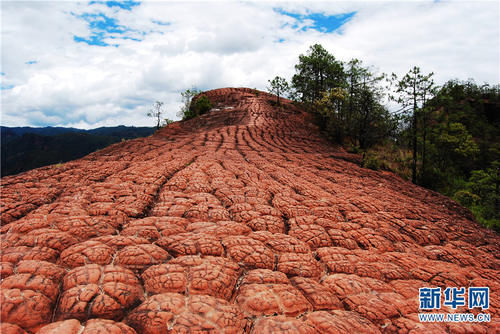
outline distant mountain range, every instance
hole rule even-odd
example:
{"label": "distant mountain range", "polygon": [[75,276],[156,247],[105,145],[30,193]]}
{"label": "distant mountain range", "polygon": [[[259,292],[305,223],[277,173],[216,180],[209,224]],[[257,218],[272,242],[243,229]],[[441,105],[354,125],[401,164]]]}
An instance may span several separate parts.
{"label": "distant mountain range", "polygon": [[29,127],[10,127],[0,126],[1,144],[1,176],[12,175],[36,168],[56,163],[64,162],[80,158],[90,153],[114,143],[124,140],[148,136],[154,133],[155,127],[130,127],[126,126],[108,127],[103,127],[87,130],[73,128],[55,127],[45,127],[41,128]]}

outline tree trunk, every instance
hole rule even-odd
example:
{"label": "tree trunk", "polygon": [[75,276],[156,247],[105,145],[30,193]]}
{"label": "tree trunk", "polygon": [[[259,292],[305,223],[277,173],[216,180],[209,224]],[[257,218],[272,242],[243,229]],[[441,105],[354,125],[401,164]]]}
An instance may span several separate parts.
{"label": "tree trunk", "polygon": [[347,117],[347,129],[350,136],[353,127],[352,126],[352,121],[354,110],[353,102],[354,96],[354,75],[352,72],[351,77],[350,93],[349,104],[349,113]]}
{"label": "tree trunk", "polygon": [[499,201],[500,193],[500,166],[498,166],[497,169],[495,192],[495,204],[494,206],[497,218],[500,217],[500,205]]}
{"label": "tree trunk", "polygon": [[321,91],[322,93],[325,89],[324,90],[323,74],[321,69],[321,67],[319,71],[320,81],[320,86],[319,93],[318,97],[321,96]]}
{"label": "tree trunk", "polygon": [[413,151],[412,174],[412,183],[416,184],[417,161],[417,99],[416,84],[414,80],[413,89],[413,120],[412,124],[413,130],[412,139],[413,143],[412,147]]}
{"label": "tree trunk", "polygon": [[[426,143],[427,123],[427,113],[425,109],[423,109],[423,140],[422,159],[422,171],[423,179],[425,179],[426,171]],[[422,108],[425,108],[425,102],[426,104],[425,97],[424,98]]]}

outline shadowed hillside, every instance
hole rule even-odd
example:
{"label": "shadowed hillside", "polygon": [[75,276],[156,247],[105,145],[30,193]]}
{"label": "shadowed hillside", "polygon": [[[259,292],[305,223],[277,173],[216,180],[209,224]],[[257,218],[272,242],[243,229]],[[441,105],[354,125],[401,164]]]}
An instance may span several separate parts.
{"label": "shadowed hillside", "polygon": [[72,160],[82,157],[90,153],[114,143],[129,139],[148,136],[154,133],[155,129],[147,127],[127,127],[123,126],[111,127],[104,127],[88,130],[77,129],[73,128],[51,127],[40,128],[22,127],[11,128],[2,126],[0,129],[1,137],[1,175],[5,176],[20,173],[31,169]]}
{"label": "shadowed hillside", "polygon": [[[494,332],[499,325],[500,236],[474,222],[470,212],[442,195],[411,184],[388,172],[379,172],[359,167],[359,157],[322,140],[309,115],[285,99],[281,110],[273,105],[273,95],[244,88],[226,88],[204,92],[214,106],[213,111],[192,120],[170,124],[150,137],[118,143],[74,161],[2,178],[1,274],[2,333],[22,329],[29,332],[76,333],[100,329],[106,332],[127,333],[207,332],[216,333],[433,333]],[[440,312],[491,313],[490,323],[419,323],[419,287],[490,287],[489,310],[443,307]]]}

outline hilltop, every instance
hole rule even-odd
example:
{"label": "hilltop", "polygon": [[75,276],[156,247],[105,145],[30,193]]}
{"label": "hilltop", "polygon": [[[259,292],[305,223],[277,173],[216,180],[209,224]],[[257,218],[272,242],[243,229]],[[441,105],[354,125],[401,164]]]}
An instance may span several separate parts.
{"label": "hilltop", "polygon": [[[117,143],[81,159],[2,178],[1,237],[1,328],[2,332],[79,333],[98,329],[119,333],[211,332],[216,333],[435,333],[494,332],[499,325],[500,305],[500,235],[477,224],[468,210],[448,198],[404,180],[390,172],[370,170],[359,166],[359,157],[325,141],[307,113],[284,98],[280,109],[274,105],[275,96],[248,88],[223,88],[202,93],[215,105],[212,111],[192,120],[170,124],[152,136]],[[473,309],[472,313],[491,313],[490,323],[419,323],[419,287],[490,287],[489,310]],[[441,312],[470,312],[465,305],[455,310],[444,306]]]}

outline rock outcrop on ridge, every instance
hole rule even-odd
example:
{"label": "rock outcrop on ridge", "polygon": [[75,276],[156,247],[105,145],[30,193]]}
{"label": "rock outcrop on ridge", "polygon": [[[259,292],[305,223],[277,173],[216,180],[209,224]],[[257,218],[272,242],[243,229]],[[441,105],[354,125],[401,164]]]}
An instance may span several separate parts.
{"label": "rock outcrop on ridge", "polygon": [[[374,171],[359,167],[358,157],[323,142],[308,115],[285,99],[281,109],[273,105],[272,95],[249,89],[224,88],[203,93],[217,106],[209,113],[191,121],[173,123],[150,137],[119,143],[75,161],[3,178],[1,212],[1,333],[295,333],[494,333],[500,326],[500,236],[474,222],[469,212],[444,196],[411,184],[388,172]],[[441,312],[490,313],[490,323],[419,323],[419,287],[490,287],[489,310],[442,307]]]}

